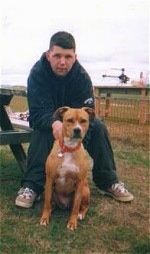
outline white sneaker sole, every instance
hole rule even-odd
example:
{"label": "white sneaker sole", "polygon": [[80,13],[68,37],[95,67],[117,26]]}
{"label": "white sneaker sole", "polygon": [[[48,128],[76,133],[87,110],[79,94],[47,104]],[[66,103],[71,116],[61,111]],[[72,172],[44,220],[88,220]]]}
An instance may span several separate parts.
{"label": "white sneaker sole", "polygon": [[41,197],[42,196],[40,196],[36,197],[36,198],[33,202],[29,203],[26,203],[22,201],[17,200],[17,199],[16,197],[15,204],[15,205],[23,208],[31,208],[33,205],[35,201],[39,201]]}
{"label": "white sneaker sole", "polygon": [[135,198],[134,197],[131,193],[129,196],[126,196],[122,197],[124,196],[119,197],[118,195],[118,197],[114,195],[112,195],[114,194],[103,190],[98,189],[98,192],[102,195],[106,195],[111,197],[118,201],[127,202],[131,201]]}
{"label": "white sneaker sole", "polygon": [[23,208],[31,208],[33,205],[33,203],[27,203],[16,200],[15,203],[15,205]]}

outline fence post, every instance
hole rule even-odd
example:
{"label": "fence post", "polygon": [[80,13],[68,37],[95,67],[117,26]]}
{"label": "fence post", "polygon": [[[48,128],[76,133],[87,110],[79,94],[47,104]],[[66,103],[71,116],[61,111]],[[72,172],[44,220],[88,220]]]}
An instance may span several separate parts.
{"label": "fence post", "polygon": [[141,95],[139,109],[139,123],[144,124],[146,123],[146,89],[143,88],[141,91]]}
{"label": "fence post", "polygon": [[100,95],[99,88],[98,90],[95,86],[94,88],[94,92],[95,102],[95,112],[96,116],[100,116]]}
{"label": "fence post", "polygon": [[111,103],[110,98],[111,100],[111,94],[109,93],[108,92],[106,98],[105,111],[105,117],[108,117],[110,114],[111,107]]}

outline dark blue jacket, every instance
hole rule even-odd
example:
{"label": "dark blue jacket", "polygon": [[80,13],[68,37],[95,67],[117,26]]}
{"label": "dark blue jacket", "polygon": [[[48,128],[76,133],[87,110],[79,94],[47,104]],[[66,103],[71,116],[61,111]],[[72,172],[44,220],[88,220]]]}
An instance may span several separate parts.
{"label": "dark blue jacket", "polygon": [[58,107],[67,106],[77,108],[86,106],[94,108],[94,102],[93,89],[91,80],[89,76],[85,70],[80,64],[77,60],[74,64],[71,70],[65,77],[61,78],[56,76],[53,72],[51,68],[49,63],[46,58],[45,53],[43,54],[38,62],[37,61],[31,70],[28,78],[27,89],[27,94],[29,109],[29,122],[31,127],[37,129],[49,129],[51,125],[54,120],[53,114]]}

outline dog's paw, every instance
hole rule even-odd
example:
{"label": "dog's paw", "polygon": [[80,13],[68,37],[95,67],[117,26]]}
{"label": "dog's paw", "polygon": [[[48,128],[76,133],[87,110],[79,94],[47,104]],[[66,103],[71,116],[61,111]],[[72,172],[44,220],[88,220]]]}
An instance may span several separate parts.
{"label": "dog's paw", "polygon": [[73,231],[74,230],[77,228],[77,220],[70,220],[67,225],[67,228]]}
{"label": "dog's paw", "polygon": [[78,213],[78,218],[79,220],[83,220],[85,216],[84,214],[80,213]]}
{"label": "dog's paw", "polygon": [[49,224],[49,222],[48,218],[43,218],[43,216],[40,220],[40,225],[45,226]]}

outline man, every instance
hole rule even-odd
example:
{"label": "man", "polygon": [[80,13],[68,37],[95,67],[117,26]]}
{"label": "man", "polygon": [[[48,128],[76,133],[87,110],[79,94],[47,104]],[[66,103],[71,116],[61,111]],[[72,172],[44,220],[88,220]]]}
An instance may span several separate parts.
{"label": "man", "polygon": [[[27,170],[21,182],[22,187],[18,193],[15,203],[18,206],[28,208],[32,206],[34,202],[40,195],[43,192],[45,183],[45,161],[52,147],[54,140],[58,138],[62,128],[62,122],[58,117],[54,117],[53,114],[58,107],[67,106],[75,108],[86,107],[86,106],[94,108],[94,100],[92,83],[90,78],[86,71],[80,64],[77,59],[75,42],[74,38],[70,33],[61,31],[52,36],[50,42],[49,50],[42,55],[40,60],[36,62],[31,71],[28,78],[27,90],[27,94],[29,109],[29,124],[34,129],[28,152]],[[84,140],[84,146],[87,150],[92,158],[94,163],[92,171],[93,179],[94,182],[99,189],[100,193],[108,195],[119,201],[123,201],[124,202],[133,200],[133,195],[125,188],[123,183],[119,182],[117,177],[114,157],[109,137],[105,124],[99,119],[95,117],[90,122],[90,126],[87,134]]]}

